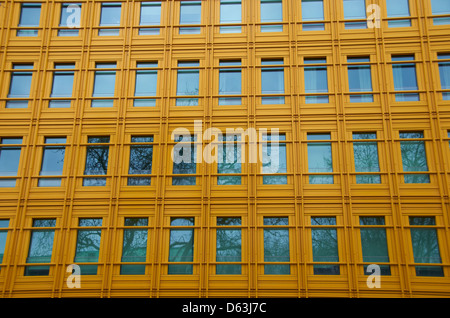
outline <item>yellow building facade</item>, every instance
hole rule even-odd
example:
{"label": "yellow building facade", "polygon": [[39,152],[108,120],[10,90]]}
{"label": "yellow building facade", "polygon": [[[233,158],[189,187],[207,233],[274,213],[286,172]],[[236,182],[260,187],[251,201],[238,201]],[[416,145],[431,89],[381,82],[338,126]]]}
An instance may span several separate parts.
{"label": "yellow building facade", "polygon": [[[2,0],[0,7],[0,242],[2,254],[0,285],[2,297],[426,297],[450,297],[450,144],[450,16],[447,1],[413,0],[398,1],[302,0],[105,1],[83,0],[69,3],[55,0],[31,1]],[[227,141],[236,152],[231,165],[207,161],[213,138],[229,129],[238,133]],[[188,143],[196,162],[185,165],[173,162],[180,129],[192,136],[194,143]],[[281,163],[276,170],[267,170],[267,154],[276,131],[279,135]],[[369,269],[373,263],[380,269],[379,286],[371,285]],[[218,157],[225,155],[219,146]]]}

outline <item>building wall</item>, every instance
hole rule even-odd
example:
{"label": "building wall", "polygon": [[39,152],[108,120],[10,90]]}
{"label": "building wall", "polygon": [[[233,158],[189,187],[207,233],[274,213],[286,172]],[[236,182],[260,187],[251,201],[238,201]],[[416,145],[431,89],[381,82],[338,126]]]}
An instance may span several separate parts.
{"label": "building wall", "polygon": [[[0,138],[23,137],[15,187],[0,187],[0,219],[9,220],[5,249],[0,274],[0,289],[3,297],[125,297],[315,297],[320,296],[353,297],[403,297],[450,296],[449,198],[450,162],[449,136],[450,126],[450,101],[442,99],[438,54],[450,52],[450,25],[434,25],[430,0],[409,0],[411,27],[389,28],[384,1],[373,1],[381,6],[381,28],[345,29],[342,1],[325,0],[324,31],[306,31],[302,29],[301,1],[283,0],[283,32],[261,32],[259,0],[242,0],[242,33],[220,34],[220,0],[203,0],[200,35],[178,34],[180,1],[162,0],[160,35],[139,35],[140,1],[123,1],[119,36],[98,36],[101,0],[77,1],[82,4],[79,36],[58,37],[61,1],[43,1],[37,36],[16,37],[22,1],[2,1],[0,8],[0,80]],[[217,185],[217,164],[197,163],[196,185],[172,185],[172,151],[175,143],[170,134],[177,128],[184,127],[194,132],[194,120],[201,121],[203,131],[208,128],[278,129],[286,135],[287,163],[287,185],[264,185],[260,162],[242,164],[241,185]],[[381,288],[368,288],[362,255],[360,216],[384,216],[391,275],[381,277]],[[101,239],[97,275],[81,275],[81,288],[68,288],[66,266],[73,264],[80,218],[102,218]],[[443,277],[416,276],[409,217],[434,216],[436,223],[428,227],[437,232]],[[221,217],[241,217],[241,275],[216,275],[216,220]],[[339,258],[340,275],[315,275],[311,233],[315,229],[310,217],[335,217]],[[264,274],[264,217],[287,217],[289,238],[289,275]],[[148,218],[148,239],[145,275],[120,275],[125,217]],[[195,218],[193,272],[189,275],[168,275],[171,222],[173,217]],[[55,219],[54,237],[48,276],[24,276],[34,219]],[[352,137],[354,132],[375,132],[378,149],[381,184],[357,184]],[[400,142],[400,132],[422,131],[428,167],[429,183],[405,183]],[[307,133],[329,133],[331,137],[333,184],[309,184]],[[153,159],[150,186],[127,186],[131,136],[153,135]],[[110,136],[108,169],[105,186],[82,186],[89,136]],[[414,55],[420,101],[410,102],[395,101],[391,55]],[[347,67],[347,56],[369,56],[370,60],[374,101],[370,103],[350,103]],[[38,187],[45,137],[66,137],[64,166],[59,187]],[[304,58],[326,57],[329,103],[309,104],[305,102]],[[242,105],[219,106],[219,60],[241,59]],[[133,107],[136,62],[157,61],[158,81],[155,107]],[[199,106],[176,106],[178,60],[199,60]],[[261,63],[263,59],[283,59],[285,104],[262,104]],[[117,62],[113,108],[92,108],[91,104],[95,66],[99,62]],[[75,63],[73,95],[70,108],[48,108],[55,63]],[[17,63],[33,63],[31,90],[27,109],[6,108],[13,67]],[[203,147],[210,143],[204,137]]]}

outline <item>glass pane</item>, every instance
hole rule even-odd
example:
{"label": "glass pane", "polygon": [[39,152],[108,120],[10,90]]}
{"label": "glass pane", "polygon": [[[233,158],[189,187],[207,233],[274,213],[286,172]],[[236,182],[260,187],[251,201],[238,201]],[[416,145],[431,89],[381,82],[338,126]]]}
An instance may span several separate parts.
{"label": "glass pane", "polygon": [[[426,154],[425,145],[423,141],[401,141],[400,145],[402,157],[403,171],[407,172],[412,171],[428,171],[427,161]],[[429,175],[425,174],[405,174],[404,177],[405,183],[430,183]],[[424,138],[422,133],[413,134],[415,133],[400,133],[400,138]]]}
{"label": "glass pane", "polygon": [[[241,173],[241,145],[234,143],[226,143],[224,142],[218,146],[218,174]],[[237,185],[241,184],[241,176],[218,176],[218,185]],[[240,141],[240,136],[222,136],[222,141]]]}
{"label": "glass pane", "polygon": [[[366,20],[366,7],[365,0],[343,0],[344,10],[344,19],[350,20],[353,19],[357,19]],[[345,22],[345,29],[360,29],[367,28],[367,22],[365,21],[363,22]]]}
{"label": "glass pane", "polygon": [[[332,152],[331,143],[308,143],[308,162],[309,172],[316,173],[320,173],[333,172],[332,159]],[[333,176],[328,175],[310,175],[309,178],[309,184],[329,184],[333,183]],[[308,134],[308,138],[323,138],[317,135],[316,136]],[[328,135],[324,135],[329,139],[331,137]]]}
{"label": "glass pane", "polygon": [[241,80],[241,69],[224,69],[219,71],[219,95],[237,95],[241,94],[241,89],[242,85]]}
{"label": "glass pane", "polygon": [[46,176],[55,175],[61,175],[63,171],[64,160],[65,152],[65,147],[45,147],[44,149],[42,162],[41,167],[40,175]]}
{"label": "glass pane", "polygon": [[[173,169],[172,172],[174,174],[196,174],[196,147],[194,143],[195,137],[193,136],[182,139],[182,136],[180,136],[174,141],[179,142],[183,140],[183,142],[191,142],[191,144],[176,144],[173,149],[174,153]],[[196,177],[189,177],[183,176],[181,177],[172,177],[172,185],[196,185]]]}
{"label": "glass pane", "polygon": [[[339,260],[338,250],[337,233],[336,229],[330,228],[318,229],[320,228],[314,228],[311,230],[312,236],[313,260],[315,262],[338,262]],[[314,275],[339,275],[340,273],[339,265],[314,265]],[[311,218],[312,225],[335,225],[335,218]]]}
{"label": "glass pane", "polygon": [[78,230],[77,244],[76,249],[76,253],[75,257],[74,262],[97,262],[98,260],[100,247],[101,235],[101,230],[96,230]]}
{"label": "glass pane", "polygon": [[72,95],[73,86],[74,74],[73,72],[55,72],[53,78],[53,82],[52,91],[50,97],[71,97]]}
{"label": "glass pane", "polygon": [[[194,229],[172,229],[170,232],[169,260],[169,262],[193,262],[193,251]],[[168,274],[193,274],[193,264],[184,264],[172,265],[172,264],[168,266]]]}
{"label": "glass pane", "polygon": [[[141,5],[140,24],[141,26],[146,25],[160,25],[161,17],[161,3],[157,2],[142,2]],[[149,30],[153,30],[151,29],[146,29]]]}
{"label": "glass pane", "polygon": [[[361,228],[361,242],[362,246],[363,262],[369,262],[375,264],[385,262],[389,262],[388,250],[387,245],[386,230],[383,228]],[[384,218],[380,217],[360,217],[360,221],[361,225],[384,225]],[[381,275],[390,275],[390,267],[387,265],[380,265],[381,271]],[[367,274],[366,265],[364,272]]]}
{"label": "glass pane", "polygon": [[9,147],[2,147],[0,150],[0,176],[17,176],[18,169],[20,158],[21,148]]}
{"label": "glass pane", "polygon": [[[143,145],[141,146],[131,146],[130,149],[129,174],[152,174],[152,167],[153,145]],[[149,177],[147,178],[128,178],[128,185],[150,185],[151,178]],[[145,141],[150,143],[154,139],[149,139]],[[136,140],[133,141],[136,142]]]}
{"label": "glass pane", "polygon": [[[22,4],[20,19],[18,27],[30,27],[39,26],[41,6],[40,4]],[[37,35],[37,31],[35,31],[36,33],[35,34]],[[22,34],[25,35],[27,34]],[[28,34],[31,35],[33,34]]]}
{"label": "glass pane", "polygon": [[[305,89],[305,93],[327,93],[328,91],[327,66],[322,67],[318,66],[316,67],[305,67],[304,72]],[[328,95],[323,95],[321,96],[306,96],[305,99],[306,103],[329,103]],[[322,63],[326,63],[326,59],[305,59],[304,64]]]}
{"label": "glass pane", "polygon": [[[271,69],[264,69],[264,67],[261,71],[261,94],[285,94],[284,85],[284,69],[279,69],[275,68]],[[266,99],[263,96],[262,100],[262,104],[284,104],[284,97],[278,97]],[[279,100],[279,102],[275,101]]]}
{"label": "glass pane", "polygon": [[[442,62],[440,63],[439,64],[439,69],[441,85],[441,89],[450,89],[450,62]],[[450,100],[450,92],[443,92],[442,94],[443,100]],[[441,59],[446,58],[450,58],[450,56],[448,55],[438,55],[438,58]]]}
{"label": "glass pane", "polygon": [[[355,170],[357,172],[380,172],[377,146],[377,142],[355,142],[353,145],[354,150]],[[379,175],[356,175],[356,183],[380,183],[381,179]],[[376,134],[370,133],[363,134],[356,133],[352,134],[354,139],[376,139]]]}
{"label": "glass pane", "polygon": [[[416,263],[442,263],[441,259],[438,242],[437,234],[436,229],[416,228],[411,228],[411,238],[413,247],[414,261]],[[442,267],[438,266],[416,266],[416,276],[443,276],[443,271]]]}
{"label": "glass pane", "polygon": [[[241,23],[242,16],[241,1],[224,1],[222,0],[220,8],[220,24],[233,23]],[[220,28],[220,33],[241,33],[241,26],[228,26]]]}
{"label": "glass pane", "polygon": [[100,22],[100,26],[118,26],[120,25],[121,13],[121,5],[119,4],[114,4],[110,3],[112,4],[102,4]]}
{"label": "glass pane", "polygon": [[8,97],[13,98],[24,98],[29,97],[31,86],[32,77],[32,73],[24,72],[26,73],[23,72],[19,73],[12,73],[9,92]]}
{"label": "glass pane", "polygon": [[[270,142],[274,136],[267,136],[266,140],[270,141],[266,144],[262,144],[262,173],[287,173],[286,148],[286,143],[278,143]],[[263,184],[287,184],[287,176],[263,176]],[[282,134],[278,136],[278,140],[286,140],[285,135]]]}
{"label": "glass pane", "polygon": [[[147,230],[142,230],[126,229],[124,231],[123,242],[122,257],[121,262],[146,262],[147,238]],[[145,265],[138,265],[138,267],[124,267],[122,264],[121,269],[121,274],[125,274],[129,275],[131,274],[140,275],[145,274]]]}
{"label": "glass pane", "polygon": [[0,263],[2,263],[4,254],[5,253],[5,249],[7,236],[7,231],[0,231]]}
{"label": "glass pane", "polygon": [[96,97],[109,97],[114,96],[115,84],[115,79],[116,75],[114,71],[111,72],[107,71],[97,71],[95,75],[94,84],[93,95],[91,96]]}
{"label": "glass pane", "polygon": [[52,254],[54,234],[54,230],[33,230],[31,236],[30,245],[28,255],[26,262],[29,263],[50,263]]}
{"label": "glass pane", "polygon": [[[264,231],[264,262],[290,262],[289,237],[289,229],[269,229],[265,228]],[[264,264],[264,273],[270,275],[290,275],[290,266],[281,264]]]}
{"label": "glass pane", "polygon": [[323,0],[302,0],[302,20],[305,21],[315,21],[319,20],[320,21],[324,20],[324,11]]}
{"label": "glass pane", "polygon": [[408,17],[410,16],[409,5],[409,0],[386,0],[386,4],[387,16],[390,17]]}
{"label": "glass pane", "polygon": [[[279,22],[283,21],[282,2],[281,0],[261,0],[261,22]],[[283,26],[281,25],[261,25],[261,32],[283,32]]]}
{"label": "glass pane", "polygon": [[[217,237],[216,258],[217,262],[241,262],[241,229],[217,229],[216,232]],[[241,265],[235,264],[228,265],[216,265],[216,274],[241,274]]]}

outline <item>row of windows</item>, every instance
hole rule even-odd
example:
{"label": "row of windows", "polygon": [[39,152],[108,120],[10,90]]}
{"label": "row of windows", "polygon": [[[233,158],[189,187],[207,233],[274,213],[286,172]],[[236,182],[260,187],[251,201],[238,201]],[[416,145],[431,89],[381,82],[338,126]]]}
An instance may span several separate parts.
{"label": "row of windows", "polygon": [[[391,55],[395,100],[399,102],[420,101],[420,96],[414,55]],[[374,102],[370,58],[363,56],[351,57],[347,57],[348,86],[351,103],[369,103]],[[329,103],[328,74],[327,59],[319,57],[311,58],[304,57],[303,62],[305,103]],[[283,59],[262,59],[260,71],[260,90],[262,104],[285,104],[285,72]],[[219,105],[242,105],[242,66],[240,60],[219,60],[217,95]],[[200,61],[187,61],[179,60],[178,64],[176,90],[176,106],[199,106],[200,84]],[[133,95],[135,107],[149,107],[156,106],[158,87],[158,62],[136,62],[135,75],[135,82]],[[116,63],[96,63],[93,81],[91,107],[113,107],[116,88]],[[63,63],[54,63],[53,78],[48,107],[53,108],[66,108],[71,107],[75,74],[75,64]],[[7,97],[6,108],[27,108],[31,89],[33,73],[33,64],[13,64],[11,72],[9,91]],[[450,100],[450,54],[437,54],[443,100]]]}
{"label": "row of windows", "polygon": [[[218,185],[240,185],[242,181],[243,167],[246,160],[242,155],[245,150],[245,142],[241,142],[241,134],[226,135],[217,140],[217,160],[204,161],[216,164]],[[413,132],[399,132],[400,140],[400,150],[405,183],[430,183],[426,146],[423,133],[419,131]],[[307,164],[310,184],[335,184],[332,141],[330,133],[307,133]],[[357,184],[381,184],[381,178],[377,136],[375,132],[353,132],[353,158]],[[288,172],[286,136],[282,133],[277,135],[264,135],[261,144],[261,166],[264,184],[288,184]],[[195,135],[177,135],[172,151],[172,185],[196,185],[199,160],[197,148],[200,144],[196,140]],[[129,152],[127,184],[131,186],[151,186],[153,159],[154,136],[131,136],[131,142],[128,146]],[[110,142],[110,136],[88,136],[85,152],[83,186],[105,186],[107,182]],[[65,171],[64,167],[66,144],[66,138],[48,137],[42,147],[42,155],[38,183],[39,187],[59,187]],[[0,187],[15,187],[21,152],[22,138],[0,138]],[[249,158],[257,152],[249,144]],[[447,135],[450,139],[450,130]]]}
{"label": "row of windows", "polygon": [[[200,34],[202,21],[202,1],[179,1],[179,34]],[[242,33],[242,26],[242,0],[220,0],[219,24],[229,24],[220,28],[220,33]],[[283,0],[260,0],[259,5],[260,9],[259,16],[260,22],[264,24],[260,26],[260,32],[283,32],[283,25],[277,25],[276,22],[283,22]],[[112,36],[119,35],[120,31],[117,27],[121,26],[122,3],[118,2],[101,3],[98,36]],[[161,2],[141,2],[140,4],[139,31],[139,35],[153,35],[161,33],[158,27],[161,23],[162,9]],[[318,30],[325,30],[325,13],[323,0],[301,0],[303,31]],[[17,36],[38,36],[38,30],[32,28],[40,25],[40,17],[41,3],[22,3],[18,27]],[[343,20],[365,20],[345,22],[345,29],[362,29],[367,28],[366,16],[368,3],[364,0],[343,0]],[[58,36],[77,36],[79,31],[73,27],[79,25],[82,4],[78,3],[62,3]],[[388,21],[388,27],[411,27],[409,0],[386,0],[385,9],[386,17],[394,19]],[[432,15],[450,15],[450,3],[446,0],[431,0]],[[435,25],[450,24],[450,17],[437,17],[432,20]]]}
{"label": "row of windows", "polygon": [[[443,267],[435,264],[442,264],[435,216],[410,216],[409,221],[409,228],[415,266],[416,276],[444,276]],[[311,216],[309,228],[314,275],[341,275],[339,247],[340,235],[335,216],[317,217]],[[241,217],[216,217],[215,236],[215,275],[242,275],[242,260],[242,249],[247,241],[243,236],[243,229]],[[263,217],[263,253],[264,275],[289,275],[291,268],[290,264],[292,247],[290,243],[289,217],[269,217]],[[194,273],[195,251],[195,217],[171,217],[169,229],[169,248],[167,258],[168,265],[167,275],[190,275]],[[388,235],[384,216],[359,216],[359,226],[362,260],[366,276],[368,264],[380,265],[380,275],[391,275],[391,267],[390,263],[392,250],[388,246]],[[148,218],[124,218],[120,274],[125,275],[145,275],[148,250]],[[56,219],[33,219],[24,275],[29,276],[49,275],[52,258]],[[79,218],[75,254],[72,262],[79,264],[82,275],[97,275],[101,243],[102,225],[102,218]],[[3,259],[6,244],[8,220],[0,220],[0,263]]]}

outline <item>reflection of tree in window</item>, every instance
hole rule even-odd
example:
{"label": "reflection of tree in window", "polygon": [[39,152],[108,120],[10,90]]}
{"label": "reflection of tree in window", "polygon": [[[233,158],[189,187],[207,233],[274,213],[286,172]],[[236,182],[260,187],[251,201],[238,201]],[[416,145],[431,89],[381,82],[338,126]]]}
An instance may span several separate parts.
{"label": "reflection of tree in window", "polygon": [[[180,229],[172,228],[170,231],[169,256],[169,262],[193,262],[194,229],[187,228]],[[170,264],[168,268],[168,274],[192,274],[193,270],[193,264]],[[171,226],[194,226],[194,218],[173,218],[171,221]]]}
{"label": "reflection of tree in window", "polygon": [[[428,171],[426,153],[424,141],[416,140],[407,141],[403,140],[400,143],[403,167],[403,171],[407,172],[412,171]],[[405,183],[428,183],[430,182],[428,174],[405,174],[404,177]],[[423,138],[423,132],[405,132],[400,134],[400,139],[419,139]]]}
{"label": "reflection of tree in window", "polygon": [[[152,174],[152,165],[153,145],[132,145],[130,149],[129,174]],[[151,185],[151,177],[128,177],[128,185]],[[149,142],[153,142],[153,137],[132,137],[132,143]]]}
{"label": "reflection of tree in window", "polygon": [[[222,141],[218,148],[218,156],[219,160],[218,165],[218,174],[224,174],[241,173],[241,145],[237,142],[240,141],[240,136],[234,135],[228,135],[226,136],[222,136]],[[218,176],[218,185],[237,185],[241,184],[241,176],[222,176]]]}
{"label": "reflection of tree in window", "polygon": [[[353,145],[354,152],[355,172],[380,172],[379,165],[377,143],[375,142],[354,142]],[[381,180],[379,175],[356,175],[356,183],[380,183]],[[353,140],[364,139],[362,140],[376,139],[376,133],[353,133]]]}
{"label": "reflection of tree in window", "polygon": [[[216,251],[216,262],[241,262],[241,230],[228,227],[226,228],[218,228],[216,231],[216,240],[217,244]],[[229,265],[218,264],[216,267],[216,274],[241,274],[241,265],[235,264],[227,264]],[[221,217],[217,219],[217,226],[221,227],[224,226],[237,226],[241,225],[241,218],[233,218]]]}
{"label": "reflection of tree in window", "polygon": [[[196,153],[195,136],[185,137],[181,136],[177,136],[174,142],[184,142],[174,147],[174,158],[183,158],[180,162],[173,162],[173,174],[196,174],[196,161],[195,163]],[[173,176],[172,179],[172,185],[196,185],[196,177],[183,176],[177,177]],[[184,154],[184,151],[188,151],[191,153]],[[191,158],[184,158],[188,155]]]}
{"label": "reflection of tree in window", "polygon": [[[106,175],[108,166],[109,146],[105,145],[99,145],[95,146],[88,146],[86,152],[85,175]],[[106,178],[85,178],[83,185],[88,186],[100,186],[106,184]],[[88,139],[88,143],[109,143],[109,137],[91,137]]]}
{"label": "reflection of tree in window", "polygon": [[[335,228],[312,228],[311,232],[312,234],[313,262],[339,262],[338,249],[337,232]],[[318,264],[313,266],[315,275],[340,275],[340,270],[339,265],[332,265]],[[319,225],[323,226],[332,225],[336,225],[336,219],[333,217],[315,217],[311,219],[311,225]]]}
{"label": "reflection of tree in window", "polygon": [[[264,228],[264,262],[290,262],[289,237],[289,230],[286,228]],[[290,265],[278,264],[264,264],[264,273],[271,275],[290,275]],[[288,225],[288,218],[284,217],[279,218],[275,217],[264,217],[264,225],[267,226]]]}

